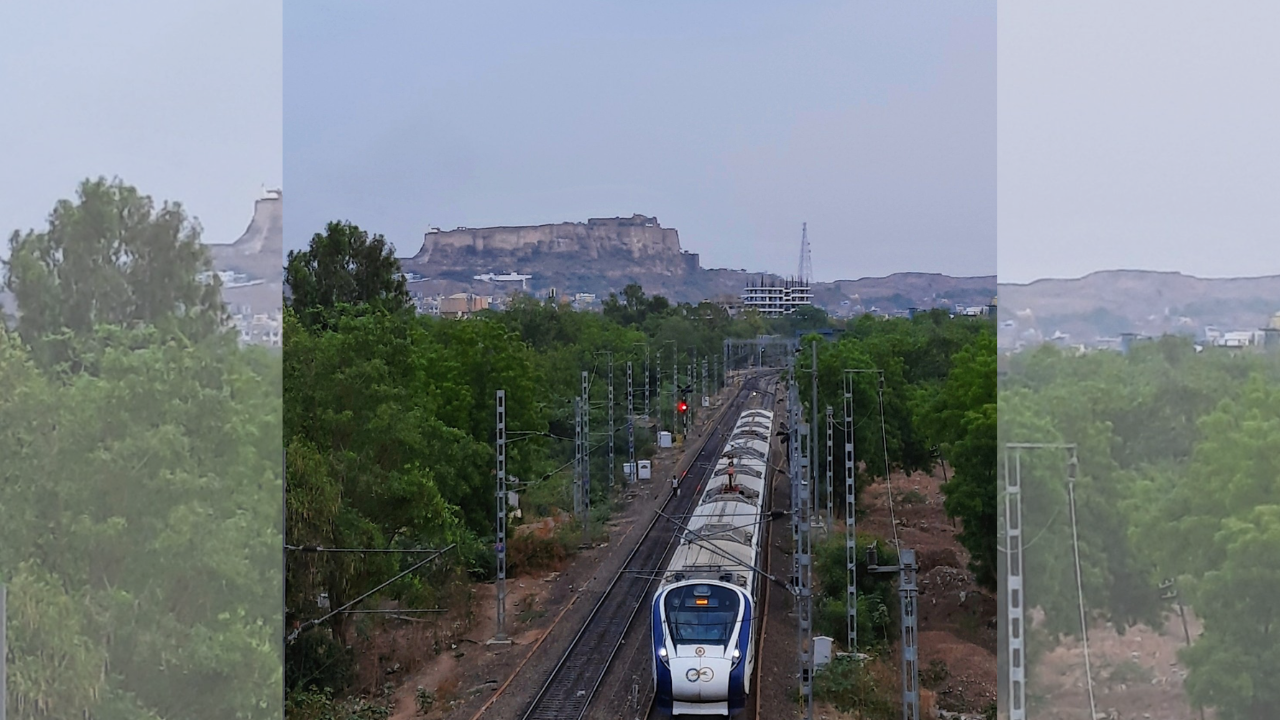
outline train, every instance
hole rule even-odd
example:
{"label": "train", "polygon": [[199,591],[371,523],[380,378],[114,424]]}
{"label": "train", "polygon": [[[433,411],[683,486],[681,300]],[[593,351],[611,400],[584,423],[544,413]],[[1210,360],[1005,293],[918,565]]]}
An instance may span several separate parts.
{"label": "train", "polygon": [[767,488],[774,413],[763,409],[746,409],[739,416],[722,449],[710,477],[680,531],[679,542],[656,590],[651,608],[654,694],[656,707],[664,716],[736,716],[746,707],[755,662],[758,624],[757,603],[761,582],[759,574],[768,493]]}

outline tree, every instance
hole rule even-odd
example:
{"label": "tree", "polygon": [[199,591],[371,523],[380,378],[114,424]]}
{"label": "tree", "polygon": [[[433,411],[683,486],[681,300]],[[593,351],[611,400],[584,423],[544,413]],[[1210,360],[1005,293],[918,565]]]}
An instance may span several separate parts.
{"label": "tree", "polygon": [[148,327],[103,336],[99,372],[58,382],[39,372],[9,334],[0,334],[0,450],[6,458],[0,473],[0,576],[11,584],[11,699],[18,719],[108,717],[136,720],[278,716],[281,656],[279,649],[279,440],[278,367],[262,349],[242,351],[227,336],[213,336],[194,346]]}
{"label": "tree", "polygon": [[970,553],[970,566],[980,584],[992,590],[996,589],[996,534],[997,528],[996,489],[996,409],[995,338],[985,333],[957,354],[946,380],[921,422],[932,439],[945,446],[955,474],[943,487],[948,515],[962,519],[963,527],[958,538]]}
{"label": "tree", "polygon": [[223,330],[228,319],[217,282],[201,282],[199,277],[212,269],[207,250],[201,243],[199,222],[189,219],[180,203],[165,203],[157,210],[152,199],[120,181],[101,178],[82,182],[77,191],[78,201],[60,200],[49,216],[47,230],[11,234],[5,284],[15,297],[20,311],[18,332],[31,349],[35,360],[46,369],[65,363],[73,373],[83,368],[77,355],[88,350],[76,346],[72,337],[87,338],[98,325],[132,326],[149,325],[166,328],[195,342]]}
{"label": "tree", "polygon": [[290,251],[285,268],[285,281],[292,295],[289,306],[294,309],[304,326],[327,324],[331,311],[341,305],[364,305],[394,312],[409,308],[410,302],[405,281],[392,248],[382,235],[371,235],[350,222],[329,222],[325,232],[314,234],[307,251]]}

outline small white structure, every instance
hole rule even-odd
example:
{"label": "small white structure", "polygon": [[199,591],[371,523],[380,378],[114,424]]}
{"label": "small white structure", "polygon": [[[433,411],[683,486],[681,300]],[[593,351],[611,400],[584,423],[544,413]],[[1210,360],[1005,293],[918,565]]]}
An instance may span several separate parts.
{"label": "small white structure", "polygon": [[671,448],[673,445],[672,433],[668,431],[662,431],[658,433],[658,446],[661,448]]}
{"label": "small white structure", "polygon": [[702,396],[702,407],[706,408],[710,407],[710,398],[707,396]]}
{"label": "small white structure", "polygon": [[813,637],[814,661],[815,668],[820,668],[830,663],[832,657],[833,639],[825,636]]}
{"label": "small white structure", "polygon": [[[629,481],[640,480],[651,480],[651,461],[645,460],[641,460],[634,463],[624,463],[624,475]],[[638,474],[636,471],[636,466],[638,466]]]}

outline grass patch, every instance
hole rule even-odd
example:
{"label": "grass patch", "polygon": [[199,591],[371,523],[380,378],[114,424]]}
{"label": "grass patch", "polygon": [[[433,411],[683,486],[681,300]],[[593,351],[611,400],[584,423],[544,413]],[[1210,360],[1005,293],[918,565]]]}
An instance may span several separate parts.
{"label": "grass patch", "polygon": [[519,613],[517,617],[519,622],[528,624],[544,617],[548,614],[546,608],[530,608]]}
{"label": "grass patch", "polygon": [[830,703],[842,712],[855,714],[866,720],[897,720],[901,713],[896,697],[897,680],[893,670],[884,663],[874,659],[860,662],[851,656],[842,656],[833,659],[829,664],[818,671],[814,677],[814,694],[816,698]]}
{"label": "grass patch", "polygon": [[1111,685],[1128,684],[1137,684],[1150,683],[1154,678],[1154,673],[1150,668],[1143,666],[1132,660],[1125,660],[1110,669],[1106,676],[1108,681]]}
{"label": "grass patch", "polygon": [[920,682],[923,686],[932,690],[937,689],[946,683],[950,676],[949,671],[945,663],[939,660],[934,660],[925,668],[920,673]]}
{"label": "grass patch", "polygon": [[928,498],[922,493],[913,489],[902,494],[898,499],[899,504],[906,506],[924,504],[928,504]]}

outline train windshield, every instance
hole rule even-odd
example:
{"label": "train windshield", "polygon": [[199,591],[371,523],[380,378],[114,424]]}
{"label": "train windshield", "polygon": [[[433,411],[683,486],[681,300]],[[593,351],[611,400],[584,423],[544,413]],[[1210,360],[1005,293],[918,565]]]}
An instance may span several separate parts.
{"label": "train windshield", "polygon": [[740,594],[729,588],[715,585],[687,585],[670,590],[665,597],[666,620],[674,644],[690,644],[727,645],[733,633],[738,618],[740,603]]}

